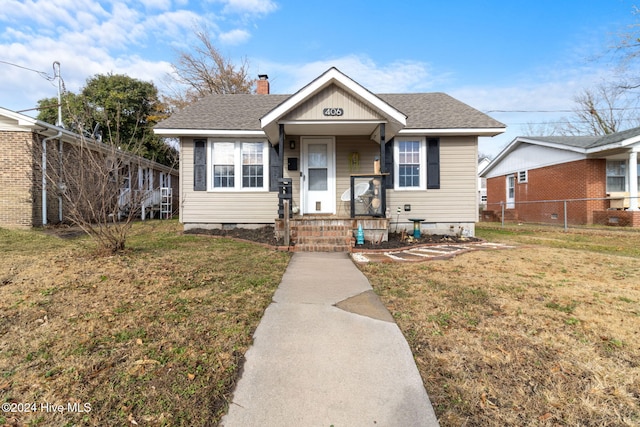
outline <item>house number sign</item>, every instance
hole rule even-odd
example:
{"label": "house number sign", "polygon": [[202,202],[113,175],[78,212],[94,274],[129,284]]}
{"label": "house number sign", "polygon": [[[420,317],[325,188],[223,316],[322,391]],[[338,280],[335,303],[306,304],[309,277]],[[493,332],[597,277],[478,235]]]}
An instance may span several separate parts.
{"label": "house number sign", "polygon": [[342,116],[344,113],[343,108],[324,108],[323,111],[323,115],[326,116]]}

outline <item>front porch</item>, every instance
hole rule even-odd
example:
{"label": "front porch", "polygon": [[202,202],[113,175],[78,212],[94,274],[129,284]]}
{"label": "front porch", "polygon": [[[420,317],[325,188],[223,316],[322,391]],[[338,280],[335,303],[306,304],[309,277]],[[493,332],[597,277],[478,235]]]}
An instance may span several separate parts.
{"label": "front porch", "polygon": [[287,229],[289,236],[289,245],[296,251],[321,252],[349,252],[356,242],[356,233],[360,225],[363,227],[365,241],[379,242],[388,240],[389,218],[361,217],[356,218],[320,215],[306,215],[289,218],[278,218],[275,223],[275,234],[278,239],[286,239]]}

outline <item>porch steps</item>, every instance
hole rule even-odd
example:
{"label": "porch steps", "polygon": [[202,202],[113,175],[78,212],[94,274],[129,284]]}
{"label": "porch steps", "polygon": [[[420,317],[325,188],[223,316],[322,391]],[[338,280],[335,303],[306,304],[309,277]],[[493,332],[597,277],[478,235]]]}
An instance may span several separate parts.
{"label": "porch steps", "polygon": [[324,219],[326,220],[299,220],[291,223],[291,239],[295,244],[295,251],[312,252],[349,252],[353,235],[351,221]]}

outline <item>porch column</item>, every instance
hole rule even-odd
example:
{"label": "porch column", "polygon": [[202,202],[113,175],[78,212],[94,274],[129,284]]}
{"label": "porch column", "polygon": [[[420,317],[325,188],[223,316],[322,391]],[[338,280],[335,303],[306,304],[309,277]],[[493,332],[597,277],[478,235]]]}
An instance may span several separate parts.
{"label": "porch column", "polygon": [[380,133],[380,159],[381,173],[385,173],[389,171],[384,170],[385,162],[385,155],[386,151],[385,147],[386,143],[385,130],[385,123],[380,123],[379,127]]}
{"label": "porch column", "polygon": [[633,149],[630,153],[629,158],[629,191],[630,195],[629,206],[629,210],[636,211],[639,209],[638,194],[638,175],[637,164],[638,166],[637,158],[638,154],[637,149]]}
{"label": "porch column", "polygon": [[280,171],[279,178],[283,178],[284,176],[284,141],[285,137],[284,124],[279,124],[279,129],[278,150],[278,154],[280,165]]}

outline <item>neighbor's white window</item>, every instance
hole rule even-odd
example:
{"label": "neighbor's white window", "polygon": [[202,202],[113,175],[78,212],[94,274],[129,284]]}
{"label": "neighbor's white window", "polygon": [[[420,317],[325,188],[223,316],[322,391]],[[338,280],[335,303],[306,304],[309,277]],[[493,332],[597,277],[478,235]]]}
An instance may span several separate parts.
{"label": "neighbor's white window", "polygon": [[397,139],[394,148],[394,173],[397,178],[395,181],[395,190],[401,190],[424,189],[426,182],[426,169],[425,140],[422,138],[414,139]]}
{"label": "neighbor's white window", "polygon": [[626,170],[627,166],[625,160],[607,160],[606,165],[607,187],[607,192],[622,192],[626,191]]}
{"label": "neighbor's white window", "polygon": [[171,187],[171,177],[169,173],[161,172],[160,175],[160,187],[165,188]]}
{"label": "neighbor's white window", "polygon": [[268,168],[266,162],[268,158],[266,142],[212,142],[210,151],[212,168],[212,178],[211,189],[216,191],[229,190],[237,191],[248,190],[266,190],[267,180],[264,174]]}

